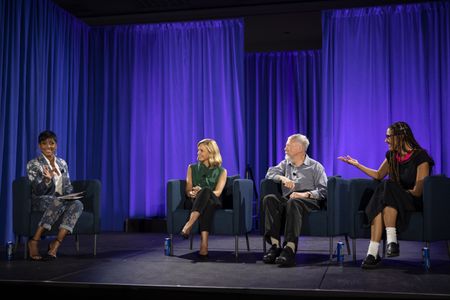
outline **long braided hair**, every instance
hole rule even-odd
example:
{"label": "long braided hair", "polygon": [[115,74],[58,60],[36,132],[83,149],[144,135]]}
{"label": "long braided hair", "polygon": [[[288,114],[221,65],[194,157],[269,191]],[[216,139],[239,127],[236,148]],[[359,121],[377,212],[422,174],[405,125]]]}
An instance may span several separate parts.
{"label": "long braided hair", "polygon": [[391,133],[391,143],[393,151],[389,152],[389,177],[396,182],[400,183],[399,167],[399,163],[395,157],[396,154],[401,155],[402,152],[407,152],[407,145],[413,150],[423,149],[416,140],[409,125],[405,122],[400,121],[393,124],[389,126]]}

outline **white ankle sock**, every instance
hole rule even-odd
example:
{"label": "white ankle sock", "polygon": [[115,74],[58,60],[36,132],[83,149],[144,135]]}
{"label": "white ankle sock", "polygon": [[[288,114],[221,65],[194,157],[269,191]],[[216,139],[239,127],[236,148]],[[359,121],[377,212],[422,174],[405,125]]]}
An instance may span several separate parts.
{"label": "white ankle sock", "polygon": [[367,255],[372,255],[376,258],[378,254],[379,244],[380,244],[379,242],[371,241],[370,241],[368,250]]}
{"label": "white ankle sock", "polygon": [[288,242],[286,245],[286,247],[290,247],[295,254],[295,244],[292,242]]}
{"label": "white ankle sock", "polygon": [[387,244],[391,243],[392,242],[397,243],[397,240],[396,227],[386,227]]}
{"label": "white ankle sock", "polygon": [[280,247],[279,242],[278,240],[272,237],[270,237],[271,243],[272,245],[276,245],[278,249]]}

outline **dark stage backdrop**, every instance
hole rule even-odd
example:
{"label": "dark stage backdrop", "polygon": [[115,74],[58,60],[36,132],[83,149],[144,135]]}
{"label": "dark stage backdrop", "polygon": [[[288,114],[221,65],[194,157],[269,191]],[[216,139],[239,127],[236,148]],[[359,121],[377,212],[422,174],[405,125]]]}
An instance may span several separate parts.
{"label": "dark stage backdrop", "polygon": [[187,164],[196,159],[196,142],[203,137],[216,138],[223,153],[225,166],[231,174],[244,174],[246,164],[252,166],[258,182],[269,166],[281,160],[286,136],[296,132],[305,133],[311,140],[310,155],[323,163],[329,175],[339,174],[345,177],[363,177],[362,173],[336,160],[336,155],[352,154],[363,163],[375,168],[381,163],[385,151],[384,136],[387,125],[399,119],[411,123],[419,141],[437,161],[436,173],[449,173],[449,151],[444,148],[449,142],[449,77],[450,11],[448,2],[349,10],[330,11],[323,14],[323,52],[255,53],[244,56],[242,20],[205,21],[167,24],[89,28],[48,1],[18,0],[0,0],[0,161],[1,165],[0,240],[12,239],[12,180],[24,174],[26,162],[38,154],[37,134],[48,127],[59,135],[58,155],[67,160],[72,179],[97,178],[102,181],[102,229],[121,231],[125,217],[163,216],[165,211],[165,188],[168,178],[185,178]]}

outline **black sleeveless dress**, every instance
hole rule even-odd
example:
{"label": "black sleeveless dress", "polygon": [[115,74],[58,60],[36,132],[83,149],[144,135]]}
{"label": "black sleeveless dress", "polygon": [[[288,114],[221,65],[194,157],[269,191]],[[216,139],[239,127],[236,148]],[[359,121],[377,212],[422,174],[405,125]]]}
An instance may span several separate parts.
{"label": "black sleeveless dress", "polygon": [[[376,188],[365,209],[365,212],[368,220],[368,224],[371,224],[373,219],[387,206],[393,207],[398,210],[397,223],[397,228],[400,232],[405,228],[408,222],[407,217],[407,211],[421,211],[423,208],[422,197],[415,197],[406,191],[414,188],[416,181],[417,167],[424,162],[428,162],[430,166],[430,172],[435,163],[425,150],[421,149],[414,151],[409,159],[403,162],[399,163],[400,184],[390,179],[382,181],[380,185]],[[387,151],[386,156],[389,164],[391,158],[390,151]]]}

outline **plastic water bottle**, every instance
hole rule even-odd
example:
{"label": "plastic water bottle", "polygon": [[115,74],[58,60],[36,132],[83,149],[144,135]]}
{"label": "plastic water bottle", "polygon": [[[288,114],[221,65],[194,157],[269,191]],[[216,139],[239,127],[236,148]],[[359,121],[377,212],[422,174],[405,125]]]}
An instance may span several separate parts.
{"label": "plastic water bottle", "polygon": [[337,259],[337,263],[340,265],[342,265],[344,261],[344,243],[341,241],[340,240],[337,244],[336,255]]}
{"label": "plastic water bottle", "polygon": [[14,244],[13,245],[12,241],[8,241],[7,245],[6,246],[6,253],[7,257],[6,257],[8,261],[9,261],[13,260],[13,256]]}
{"label": "plastic water bottle", "polygon": [[425,271],[429,271],[430,269],[430,257],[429,248],[427,247],[423,247],[422,252],[423,262],[425,270]]}
{"label": "plastic water bottle", "polygon": [[166,256],[171,256],[172,254],[172,242],[171,238],[165,238],[164,248],[164,252]]}

